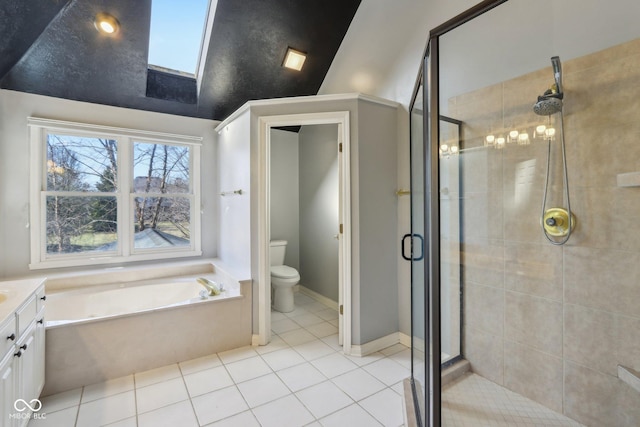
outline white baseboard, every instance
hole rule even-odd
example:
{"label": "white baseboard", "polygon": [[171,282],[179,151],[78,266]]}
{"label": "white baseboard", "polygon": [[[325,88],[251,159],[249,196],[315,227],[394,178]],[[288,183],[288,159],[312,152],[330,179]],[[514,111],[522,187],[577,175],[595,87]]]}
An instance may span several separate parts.
{"label": "white baseboard", "polygon": [[399,332],[399,342],[404,345],[408,347],[411,347],[411,336],[408,335],[401,332]]}
{"label": "white baseboard", "polygon": [[260,337],[258,334],[254,334],[252,335],[251,344],[253,346],[259,346],[260,344]]}
{"label": "white baseboard", "polygon": [[376,352],[401,342],[400,333],[396,332],[372,341],[366,343],[361,345],[351,345],[351,355],[360,357],[368,355]]}
{"label": "white baseboard", "polygon": [[340,309],[339,308],[338,302],[332,300],[312,290],[301,285],[297,285],[299,286],[299,292],[308,296],[332,309],[336,310]]}

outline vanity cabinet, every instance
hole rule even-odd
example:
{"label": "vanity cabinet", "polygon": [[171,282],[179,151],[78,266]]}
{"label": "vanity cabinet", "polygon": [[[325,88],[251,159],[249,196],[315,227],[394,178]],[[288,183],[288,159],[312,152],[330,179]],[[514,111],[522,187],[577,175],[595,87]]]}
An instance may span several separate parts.
{"label": "vanity cabinet", "polygon": [[[0,288],[10,296],[2,304],[4,309],[0,331],[0,427],[24,427],[35,416],[26,404],[39,411],[41,405],[37,400],[44,385],[45,334],[44,319],[44,285],[42,281],[34,283],[38,286],[34,290],[32,281],[17,281],[13,282],[0,282]],[[8,287],[7,283],[15,284],[13,292],[3,290]],[[22,282],[22,287],[16,282]]]}

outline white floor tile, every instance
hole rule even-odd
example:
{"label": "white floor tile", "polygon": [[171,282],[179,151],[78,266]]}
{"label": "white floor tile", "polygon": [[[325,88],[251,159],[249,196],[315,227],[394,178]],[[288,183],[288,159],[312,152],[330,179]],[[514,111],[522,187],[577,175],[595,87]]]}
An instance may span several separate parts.
{"label": "white floor tile", "polygon": [[362,407],[381,423],[385,426],[395,427],[403,425],[402,398],[393,391],[387,388],[367,398],[360,401],[359,404]]}
{"label": "white floor tile", "polygon": [[305,314],[289,318],[304,328],[308,328],[309,326],[324,322],[324,320],[312,313],[305,313]]}
{"label": "white floor tile", "polygon": [[334,384],[329,381],[324,382],[294,393],[305,406],[316,418],[320,418],[337,411],[354,403],[354,402],[348,395],[343,392]]}
{"label": "white floor tile", "polygon": [[189,397],[182,377],[136,389],[136,396],[137,410],[139,414],[154,410],[165,406],[189,399]]}
{"label": "white floor tile", "polygon": [[105,425],[105,427],[138,427],[137,418],[138,417],[131,417],[126,419],[112,423]]}
{"label": "white floor tile", "polygon": [[380,350],[380,354],[381,353],[386,356],[389,356],[407,349],[407,347],[402,344],[398,343],[398,344],[393,345],[384,349]]}
{"label": "white floor tile", "polygon": [[278,312],[274,310],[271,310],[271,322],[273,322],[288,318],[282,313]]}
{"label": "white floor tile", "polygon": [[295,346],[301,344],[312,341],[317,339],[316,337],[304,329],[298,329],[280,334],[279,335],[284,341],[291,346]]}
{"label": "white floor tile", "polygon": [[234,383],[224,366],[219,366],[212,368],[186,375],[185,374],[184,379],[189,395],[193,397],[204,394],[233,385]]}
{"label": "white floor tile", "polygon": [[291,393],[289,389],[280,379],[276,374],[270,374],[247,381],[237,385],[238,388],[248,404],[250,408],[253,408],[285,396]]}
{"label": "white floor tile", "polygon": [[222,365],[222,362],[216,353],[212,355],[209,355],[188,361],[182,362],[178,364],[183,375],[187,375],[196,372],[204,370],[213,368]]}
{"label": "white floor tile", "polygon": [[302,327],[291,319],[286,317],[283,319],[271,322],[271,329],[274,333],[279,334],[294,330],[301,328]]}
{"label": "white floor tile", "polygon": [[312,361],[310,362],[322,373],[329,378],[332,378],[350,371],[356,369],[357,365],[352,362],[343,355],[339,353],[334,353]]}
{"label": "white floor tile", "polygon": [[365,370],[388,386],[390,386],[409,377],[410,375],[410,370],[402,366],[389,358],[384,358],[363,367]]}
{"label": "white floor tile", "polygon": [[40,412],[47,413],[51,413],[72,407],[77,407],[80,403],[82,389],[81,387],[72,390],[48,396],[41,398],[42,407]]}
{"label": "white floor tile", "polygon": [[405,348],[405,349],[399,352],[397,352],[389,356],[389,359],[393,360],[406,368],[410,370],[411,368],[411,350],[407,348]]}
{"label": "white floor tile", "polygon": [[353,400],[358,401],[375,393],[385,388],[385,385],[363,369],[359,368],[339,376],[332,380],[338,387],[350,396]]}
{"label": "white floor tile", "polygon": [[258,356],[227,364],[226,367],[234,382],[238,383],[262,376],[272,372],[271,368],[264,361],[261,357]]}
{"label": "white floor tile", "polygon": [[382,359],[385,357],[382,353],[377,352],[364,356],[345,356],[350,360],[359,366],[364,366]]}
{"label": "white floor tile", "polygon": [[138,388],[144,387],[164,381],[180,377],[181,376],[181,372],[177,364],[170,365],[150,370],[134,374],[135,383],[135,387]]}
{"label": "white floor tile", "polygon": [[182,401],[139,415],[138,420],[138,427],[173,427],[177,426],[184,427],[198,427],[198,422],[190,401]]}
{"label": "white floor tile", "polygon": [[255,350],[252,346],[247,346],[219,353],[218,352],[218,356],[224,364],[230,363],[241,360],[256,356],[257,354]]}
{"label": "white floor tile", "polygon": [[[44,418],[34,419],[30,420],[27,427],[73,427],[75,426],[78,410],[78,406],[74,407],[71,407],[57,411],[51,412],[44,410],[39,411],[44,415]],[[4,415],[8,417],[8,414]]]}
{"label": "white floor tile", "polygon": [[357,404],[353,404],[321,419],[320,422],[323,427],[343,427],[347,426],[352,427],[368,427],[383,426],[376,419],[358,405]]}
{"label": "white floor tile", "polygon": [[269,353],[275,351],[290,347],[282,338],[277,335],[272,335],[271,340],[267,345],[255,347],[256,352],[261,355]]}
{"label": "white floor tile", "polygon": [[316,340],[305,343],[296,346],[292,348],[306,360],[309,361],[314,360],[327,355],[335,353],[335,350],[324,342],[319,340]]}
{"label": "white floor tile", "polygon": [[305,362],[305,359],[297,352],[290,348],[280,350],[262,355],[262,357],[266,363],[270,366],[272,370],[276,371],[297,365],[301,363]]}
{"label": "white floor tile", "polygon": [[338,333],[321,338],[321,340],[335,350],[335,351],[342,352],[343,348],[343,346],[339,344],[338,337],[339,339]]}
{"label": "white floor tile", "polygon": [[327,321],[333,320],[337,320],[338,318],[338,311],[330,308],[323,308],[325,309],[315,312],[314,314],[323,319]]}
{"label": "white floor tile", "polygon": [[234,385],[230,387],[199,396],[192,399],[193,406],[200,425],[202,426],[231,416],[245,411],[249,409],[242,395]]}
{"label": "white floor tile", "polygon": [[103,382],[85,386],[83,390],[81,402],[84,403],[132,390],[134,389],[134,382],[133,375],[129,375],[127,376],[114,379]]}
{"label": "white floor tile", "polygon": [[304,294],[300,292],[296,292],[294,295],[294,301],[296,306],[298,306],[308,304],[315,302],[315,300],[309,296]]}
{"label": "white floor tile", "polygon": [[207,425],[207,427],[260,427],[260,425],[251,411],[246,411],[241,413]]}
{"label": "white floor tile", "polygon": [[100,399],[84,403],[80,407],[76,427],[94,427],[104,425],[132,417],[136,415],[136,409],[135,392],[133,390],[122,393],[113,395]]}
{"label": "white floor tile", "polygon": [[327,305],[324,304],[317,301],[314,301],[314,302],[304,305],[304,308],[310,312],[315,313],[327,309]]}
{"label": "white floor tile", "polygon": [[319,338],[322,338],[336,334],[338,333],[338,328],[328,322],[323,321],[323,322],[306,327],[306,330],[314,335]]}
{"label": "white floor tile", "polygon": [[287,386],[291,390],[295,392],[322,382],[327,379],[324,375],[309,363],[299,365],[276,372],[280,378]]}
{"label": "white floor tile", "polygon": [[262,427],[297,427],[306,425],[314,421],[314,417],[293,394],[253,409],[254,414]]}
{"label": "white floor tile", "polygon": [[290,318],[298,316],[305,314],[309,312],[305,307],[306,306],[296,306],[293,311],[287,313],[283,313],[286,317]]}

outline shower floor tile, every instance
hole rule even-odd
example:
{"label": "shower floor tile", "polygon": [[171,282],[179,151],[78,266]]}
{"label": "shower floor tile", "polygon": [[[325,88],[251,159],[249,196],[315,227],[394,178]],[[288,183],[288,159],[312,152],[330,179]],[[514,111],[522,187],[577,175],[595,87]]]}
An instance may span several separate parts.
{"label": "shower floor tile", "polygon": [[580,427],[582,424],[555,412],[538,403],[500,386],[476,374],[468,373],[445,387],[442,394],[442,427],[480,427],[557,426],[565,426]]}

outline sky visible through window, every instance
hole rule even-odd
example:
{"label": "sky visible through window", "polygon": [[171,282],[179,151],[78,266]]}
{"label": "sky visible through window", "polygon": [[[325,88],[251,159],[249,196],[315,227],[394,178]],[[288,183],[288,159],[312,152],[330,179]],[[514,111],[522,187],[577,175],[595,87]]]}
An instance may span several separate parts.
{"label": "sky visible through window", "polygon": [[149,64],[189,73],[195,75],[204,31],[205,21],[209,0],[189,0],[185,1],[167,0],[152,0],[152,6],[149,51],[148,60]]}

